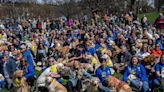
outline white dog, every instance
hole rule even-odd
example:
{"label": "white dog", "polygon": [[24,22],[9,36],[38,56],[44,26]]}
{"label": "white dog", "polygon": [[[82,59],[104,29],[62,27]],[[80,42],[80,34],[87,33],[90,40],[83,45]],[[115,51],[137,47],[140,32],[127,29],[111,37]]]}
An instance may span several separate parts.
{"label": "white dog", "polygon": [[[37,80],[38,87],[39,86],[46,86],[46,78],[50,75],[51,71],[50,73],[50,67],[48,68],[43,72],[42,73]],[[61,63],[57,63],[59,64],[55,64],[55,65],[57,68],[58,69],[63,69],[64,67],[65,66]]]}
{"label": "white dog", "polygon": [[[52,79],[54,78],[50,77],[51,72],[50,71],[50,67],[48,68],[41,74],[37,80],[37,87],[47,87],[49,90],[49,92],[58,92],[56,91],[60,92],[58,91],[63,92],[67,92],[66,88],[62,85],[55,80],[57,79]],[[59,69],[61,69],[65,66],[61,63],[57,64],[54,65]]]}
{"label": "white dog", "polygon": [[54,79],[51,77],[47,77],[47,82],[49,85],[48,86],[49,92],[67,92],[67,89],[62,85],[58,82],[57,83],[56,79]]}

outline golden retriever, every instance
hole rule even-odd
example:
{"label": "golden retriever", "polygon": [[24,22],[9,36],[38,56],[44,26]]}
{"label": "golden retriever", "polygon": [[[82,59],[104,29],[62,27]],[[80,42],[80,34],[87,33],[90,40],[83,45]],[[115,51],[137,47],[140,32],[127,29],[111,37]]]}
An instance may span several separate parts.
{"label": "golden retriever", "polygon": [[100,80],[96,77],[93,77],[90,82],[89,85],[85,85],[87,86],[85,89],[86,92],[99,92],[98,88],[98,84]]}
{"label": "golden retriever", "polygon": [[118,92],[132,92],[132,90],[128,84],[124,83],[120,80],[112,76],[110,76],[106,78],[106,80],[108,84],[108,86],[112,87]]}
{"label": "golden retriever", "polygon": [[48,80],[51,81],[49,87],[48,85],[49,92],[67,92],[67,90],[63,85],[56,81],[56,79],[51,79],[53,78],[48,77]]}
{"label": "golden retriever", "polygon": [[14,87],[12,91],[15,92],[28,92],[28,86],[27,82],[23,79],[23,71],[22,70],[18,70],[16,71],[15,72],[13,78],[14,83]]}

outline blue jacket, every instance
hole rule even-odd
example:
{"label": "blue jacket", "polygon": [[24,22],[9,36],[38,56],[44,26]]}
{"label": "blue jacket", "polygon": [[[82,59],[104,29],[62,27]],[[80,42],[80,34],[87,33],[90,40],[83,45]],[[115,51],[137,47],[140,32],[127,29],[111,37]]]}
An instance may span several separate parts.
{"label": "blue jacket", "polygon": [[145,69],[143,65],[139,64],[136,66],[135,67],[130,65],[126,67],[123,77],[123,81],[127,81],[128,79],[128,77],[133,71],[135,74],[138,78],[139,79],[142,81],[147,81],[147,74]]}
{"label": "blue jacket", "polygon": [[34,77],[34,67],[32,65],[28,65],[26,70],[25,77],[27,79],[31,77]]}
{"label": "blue jacket", "polygon": [[[163,67],[164,69],[164,64],[158,63],[155,67],[155,72],[160,72],[161,75],[162,69]],[[157,76],[154,78],[159,79],[159,77]]]}
{"label": "blue jacket", "polygon": [[164,44],[162,44],[162,42],[159,38],[157,41],[156,39],[156,44],[160,44],[160,49],[163,50],[164,50]]}
{"label": "blue jacket", "polygon": [[96,52],[95,48],[91,47],[88,49],[89,54],[93,56],[94,56],[94,55]]}
{"label": "blue jacket", "polygon": [[95,48],[97,51],[100,47],[101,49],[101,47],[100,43],[96,42],[93,44],[95,44]]}
{"label": "blue jacket", "polygon": [[101,67],[97,68],[95,73],[96,77],[98,77],[100,80],[100,82],[104,82],[106,78],[107,77],[111,75],[110,67],[106,66],[103,70]]}
{"label": "blue jacket", "polygon": [[160,49],[163,50],[164,50],[164,44],[160,43]]}
{"label": "blue jacket", "polygon": [[28,50],[27,50],[23,52],[23,57],[27,60],[28,64],[33,66],[33,60],[31,52]]}
{"label": "blue jacket", "polygon": [[88,54],[94,56],[96,53],[96,51],[94,47],[89,47],[88,51],[87,49],[83,49],[82,52],[82,54]]}

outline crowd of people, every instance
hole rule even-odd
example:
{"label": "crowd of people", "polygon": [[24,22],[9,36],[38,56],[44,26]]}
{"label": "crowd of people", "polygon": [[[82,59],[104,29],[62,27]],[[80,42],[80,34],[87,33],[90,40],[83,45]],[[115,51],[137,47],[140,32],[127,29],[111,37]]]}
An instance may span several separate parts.
{"label": "crowd of people", "polygon": [[[139,22],[136,15],[131,12],[125,14],[117,15],[108,14],[102,15],[93,12],[93,17],[90,18],[86,16],[80,19],[76,19],[63,17],[53,20],[47,19],[43,20],[40,18],[36,18],[20,20],[15,20],[9,21],[1,20],[0,25],[0,90],[4,89],[11,90],[15,87],[21,87],[21,82],[14,80],[13,76],[17,70],[23,70],[23,76],[17,79],[24,79],[28,84],[30,90],[35,86],[38,85],[39,90],[43,90],[46,92],[53,89],[46,87],[47,83],[47,79],[43,79],[43,77],[47,78],[52,77],[48,81],[50,84],[53,79],[55,79],[66,88],[68,92],[79,92],[86,91],[85,87],[84,79],[92,80],[95,76],[100,80],[97,84],[99,91],[111,92],[113,87],[109,87],[106,78],[109,76],[114,76],[118,74],[122,74],[119,79],[123,82],[128,84],[134,90],[138,92],[150,92],[157,88],[162,92],[164,84],[163,80],[164,78],[164,17],[162,13],[159,16],[154,24],[149,24],[149,21],[145,15]],[[35,71],[39,71],[42,73],[37,76]]]}

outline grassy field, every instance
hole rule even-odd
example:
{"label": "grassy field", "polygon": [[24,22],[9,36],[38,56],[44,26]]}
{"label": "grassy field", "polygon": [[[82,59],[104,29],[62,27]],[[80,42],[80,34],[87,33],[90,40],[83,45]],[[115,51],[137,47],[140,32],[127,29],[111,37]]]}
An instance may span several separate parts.
{"label": "grassy field", "polygon": [[[158,16],[159,16],[159,12],[150,12],[152,13],[147,13],[139,14],[138,16],[139,20],[145,15],[147,17],[150,24],[153,24]],[[161,12],[164,13],[164,11]]]}

